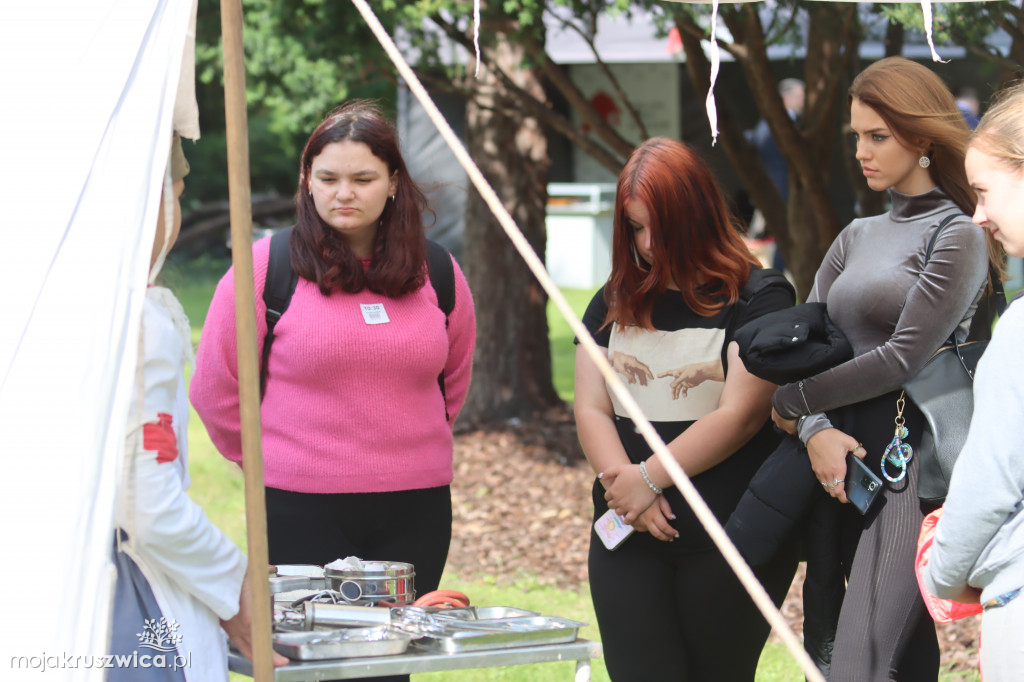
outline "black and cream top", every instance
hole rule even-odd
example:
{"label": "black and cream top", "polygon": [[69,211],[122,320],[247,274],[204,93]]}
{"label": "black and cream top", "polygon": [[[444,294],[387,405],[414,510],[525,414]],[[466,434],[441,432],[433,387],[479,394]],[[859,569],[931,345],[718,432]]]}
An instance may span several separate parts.
{"label": "black and cream top", "polygon": [[[584,315],[583,322],[598,344],[608,349],[610,359],[616,353],[621,354],[620,362],[639,369],[644,378],[624,383],[661,438],[668,444],[698,419],[716,409],[724,386],[724,381],[711,379],[684,391],[672,389],[673,371],[695,363],[714,362],[719,370],[710,373],[722,378],[729,372],[726,351],[735,329],[760,316],[793,305],[792,290],[778,274],[781,286],[764,286],[745,304],[727,305],[710,317],[702,317],[688,307],[679,291],[668,291],[656,297],[652,312],[653,331],[633,327],[625,328],[615,323],[601,329],[607,313],[603,289],[597,292]],[[765,427],[737,452],[716,466],[694,477],[693,483],[722,524],[728,518],[757,468],[778,443],[779,438],[767,420]],[[676,487],[665,489],[665,495],[677,517],[672,524],[681,534],[673,543],[659,542],[646,533],[638,534],[631,541],[652,542],[674,551],[696,551],[713,547],[711,541]],[[616,426],[621,441],[631,461],[636,464],[648,458],[653,452],[612,394]],[[603,486],[597,481],[594,490],[595,517],[607,510]]]}

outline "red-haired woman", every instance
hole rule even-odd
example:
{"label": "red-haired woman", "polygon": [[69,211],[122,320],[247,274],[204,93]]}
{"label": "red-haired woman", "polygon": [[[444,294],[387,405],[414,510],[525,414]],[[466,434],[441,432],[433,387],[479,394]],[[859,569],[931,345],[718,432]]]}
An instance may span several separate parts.
{"label": "red-haired woman", "polygon": [[[614,213],[613,266],[609,281],[590,303],[583,320],[642,409],[719,520],[727,520],[755,471],[779,441],[768,420],[775,386],[746,372],[732,337],[734,330],[751,319],[794,304],[793,290],[778,272],[762,271],[733,224],[725,200],[709,169],[689,147],[672,140],[654,137],[634,150],[619,178]],[[593,360],[579,347],[575,373],[575,412],[581,444],[597,477],[593,497],[596,521],[611,507],[638,531],[612,551],[592,533],[589,562],[591,589],[609,673],[617,680],[752,680],[769,627],[617,400],[610,394]],[[760,578],[778,604],[784,598],[796,568],[795,552],[780,552],[770,564],[760,567]]]}
{"label": "red-haired woman", "polygon": [[[436,590],[446,561],[451,533],[452,426],[468,391],[475,334],[474,304],[462,273],[454,261],[455,303],[447,321],[427,276],[424,225],[425,198],[408,173],[393,127],[375,106],[357,100],[335,110],[313,131],[302,152],[296,197],[297,221],[290,240],[291,264],[299,279],[291,303],[276,327],[261,409],[270,563],[323,564],[351,555],[371,560],[403,561],[415,564],[417,592]],[[241,459],[233,286],[230,271],[218,285],[202,334],[191,390],[192,401],[221,454],[236,462]],[[253,245],[259,344],[266,333],[262,297],[269,255],[269,238]],[[443,371],[444,394],[437,380]]]}

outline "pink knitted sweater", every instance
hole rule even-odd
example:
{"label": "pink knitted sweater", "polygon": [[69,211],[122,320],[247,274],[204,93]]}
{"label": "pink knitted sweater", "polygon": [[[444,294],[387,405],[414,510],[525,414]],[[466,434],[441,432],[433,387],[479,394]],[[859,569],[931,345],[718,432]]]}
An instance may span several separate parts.
{"label": "pink knitted sweater", "polygon": [[[461,271],[455,264],[455,303],[446,333],[444,316],[429,281],[419,291],[394,299],[365,290],[356,294],[337,292],[323,297],[315,283],[300,278],[290,306],[276,326],[261,413],[266,486],[299,492],[332,493],[397,491],[442,486],[451,483],[453,440],[437,378],[443,367],[448,410],[452,423],[463,404],[469,385],[475,336],[475,317],[471,294]],[[218,450],[231,461],[241,461],[233,280],[230,270],[218,284],[202,333],[190,390],[190,398]],[[269,237],[253,246],[258,345],[261,349],[266,330],[263,291],[269,255]],[[381,304],[388,321],[369,325],[363,305]]]}

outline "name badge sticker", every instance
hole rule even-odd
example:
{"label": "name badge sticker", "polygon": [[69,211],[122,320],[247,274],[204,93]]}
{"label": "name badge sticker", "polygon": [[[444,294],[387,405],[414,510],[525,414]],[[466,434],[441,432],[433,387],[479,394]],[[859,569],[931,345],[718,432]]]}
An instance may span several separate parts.
{"label": "name badge sticker", "polygon": [[376,303],[374,304],[360,304],[361,309],[364,320],[367,325],[371,325],[388,323],[389,319],[382,303]]}

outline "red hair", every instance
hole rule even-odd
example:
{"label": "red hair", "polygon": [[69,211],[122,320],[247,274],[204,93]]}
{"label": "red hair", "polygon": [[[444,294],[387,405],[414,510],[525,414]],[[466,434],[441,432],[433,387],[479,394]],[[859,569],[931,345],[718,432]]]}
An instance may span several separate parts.
{"label": "red hair", "polygon": [[[317,283],[324,296],[337,289],[353,293],[366,289],[395,298],[418,289],[425,283],[426,245],[422,214],[429,211],[424,194],[412,179],[400,151],[398,137],[392,124],[374,103],[363,100],[354,100],[332,110],[310,136],[302,152],[298,188],[295,197],[297,220],[290,246],[291,262],[297,275]],[[383,161],[396,180],[395,198],[386,202],[375,237],[371,264],[365,271],[346,241],[319,216],[308,190],[312,162],[328,144],[346,140],[366,144],[374,155]]]}
{"label": "red hair", "polygon": [[[615,321],[622,325],[653,329],[651,314],[655,296],[666,291],[670,282],[678,286],[687,305],[698,314],[708,317],[737,300],[753,266],[758,264],[739,234],[722,192],[709,169],[693,150],[685,144],[666,138],[650,138],[633,151],[619,176],[615,202],[612,247],[612,271],[604,293],[608,309],[605,325]],[[642,268],[634,247],[634,235],[625,212],[626,203],[638,201],[647,208],[650,220],[652,262],[649,269]]]}

